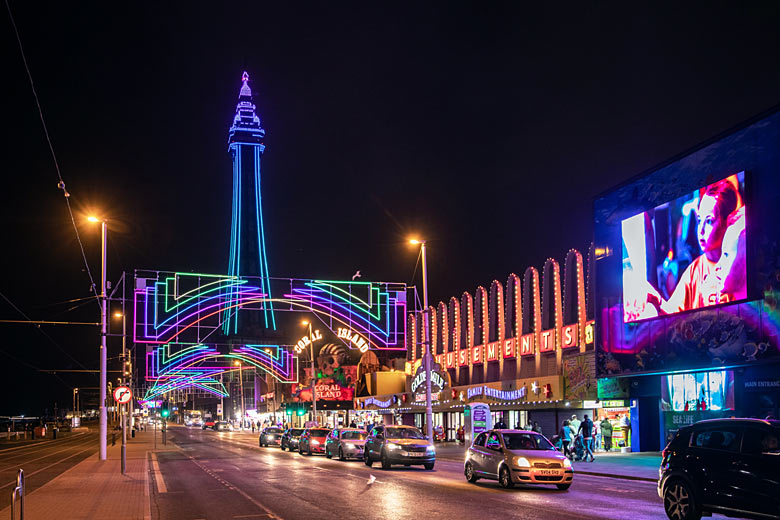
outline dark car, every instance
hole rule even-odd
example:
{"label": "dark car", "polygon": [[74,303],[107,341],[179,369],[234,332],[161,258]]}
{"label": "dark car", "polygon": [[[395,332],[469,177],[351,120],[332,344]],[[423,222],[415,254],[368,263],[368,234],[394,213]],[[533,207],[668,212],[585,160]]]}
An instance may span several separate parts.
{"label": "dark car", "polygon": [[780,438],[780,421],[752,419],[711,419],[680,429],[663,452],[662,464],[659,471],[658,494],[663,499],[666,515],[673,520],[697,520],[704,514],[717,513],[745,518],[780,519],[780,450],[777,443]]}
{"label": "dark car", "polygon": [[219,432],[224,431],[233,431],[233,427],[231,423],[227,421],[216,421],[213,427],[214,430]]}
{"label": "dark car", "polygon": [[303,428],[288,428],[283,434],[281,438],[280,444],[281,450],[285,450],[285,448],[291,451],[294,451],[298,449],[299,440],[304,430]]}
{"label": "dark car", "polygon": [[259,445],[260,447],[272,445],[275,446],[281,446],[281,439],[284,432],[281,428],[275,427],[264,427],[260,433],[259,438]]}
{"label": "dark car", "polygon": [[324,455],[325,449],[326,439],[332,430],[327,428],[314,427],[305,429],[299,440],[298,450],[300,454],[312,455],[314,453],[323,453]]}
{"label": "dark car", "polygon": [[382,469],[390,469],[392,464],[400,464],[405,466],[418,465],[423,465],[426,470],[433,470],[435,462],[435,448],[416,427],[408,426],[400,426],[379,425],[374,427],[365,443],[364,454],[363,458],[366,465],[371,467],[374,461],[381,461]]}

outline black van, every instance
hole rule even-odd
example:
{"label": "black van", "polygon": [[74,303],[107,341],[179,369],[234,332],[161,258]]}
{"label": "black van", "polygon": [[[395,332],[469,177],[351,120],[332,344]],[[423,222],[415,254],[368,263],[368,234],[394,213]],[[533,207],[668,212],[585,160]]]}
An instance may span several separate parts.
{"label": "black van", "polygon": [[759,519],[780,519],[780,449],[777,444],[780,437],[780,421],[753,419],[715,419],[702,421],[680,429],[663,452],[662,464],[659,471],[658,494],[663,499],[666,515],[673,520],[698,520],[704,514],[720,513],[729,516]]}

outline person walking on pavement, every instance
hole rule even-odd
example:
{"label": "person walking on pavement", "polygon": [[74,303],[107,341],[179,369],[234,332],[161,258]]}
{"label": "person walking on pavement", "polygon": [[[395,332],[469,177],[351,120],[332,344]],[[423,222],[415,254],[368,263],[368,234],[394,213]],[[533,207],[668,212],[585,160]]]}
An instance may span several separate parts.
{"label": "person walking on pavement", "polygon": [[576,436],[579,429],[581,422],[577,417],[576,414],[573,414],[569,422],[573,432]]}
{"label": "person walking on pavement", "polygon": [[538,422],[534,421],[533,424],[533,431],[537,433],[542,434],[542,429]]}
{"label": "person walking on pavement", "polygon": [[573,439],[574,434],[571,429],[570,424],[568,420],[564,420],[562,426],[560,435],[563,449],[563,452],[565,456],[571,459],[572,457],[570,452],[569,447]]}
{"label": "person walking on pavement", "polygon": [[612,445],[612,439],[613,427],[610,421],[605,417],[604,417],[600,423],[602,435],[604,442],[604,448],[606,452],[610,452]]}
{"label": "person walking on pavement", "polygon": [[594,426],[593,422],[589,419],[586,413],[583,420],[578,428],[577,433],[582,435],[584,443],[585,453],[584,460],[587,460],[589,454],[592,463],[594,461],[593,448],[592,442],[593,438],[593,430]]}
{"label": "person walking on pavement", "polygon": [[624,443],[625,447],[630,447],[630,441],[631,425],[630,420],[627,414],[624,414],[620,420],[620,425],[623,435]]}

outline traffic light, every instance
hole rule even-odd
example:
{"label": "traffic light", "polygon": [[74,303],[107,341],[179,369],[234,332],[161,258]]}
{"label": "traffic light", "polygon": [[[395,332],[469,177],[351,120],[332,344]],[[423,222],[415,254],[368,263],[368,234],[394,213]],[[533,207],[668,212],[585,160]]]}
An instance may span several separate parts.
{"label": "traffic light", "polygon": [[302,416],[306,414],[309,409],[309,403],[301,402],[295,403],[285,403],[285,413],[288,415],[293,415]]}
{"label": "traffic light", "polygon": [[162,401],[161,408],[161,415],[163,418],[167,418],[169,416],[170,412],[168,400],[167,399]]}

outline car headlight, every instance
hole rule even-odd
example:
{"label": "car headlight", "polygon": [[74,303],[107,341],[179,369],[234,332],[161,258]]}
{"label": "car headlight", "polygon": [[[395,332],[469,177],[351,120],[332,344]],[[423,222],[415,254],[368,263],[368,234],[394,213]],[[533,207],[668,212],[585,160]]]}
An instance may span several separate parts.
{"label": "car headlight", "polygon": [[350,449],[355,449],[356,447],[356,445],[351,443],[345,443],[345,448]]}
{"label": "car headlight", "polygon": [[435,454],[435,447],[431,445],[426,447],[426,452],[429,454]]}
{"label": "car headlight", "polygon": [[523,457],[515,457],[514,462],[515,466],[521,468],[530,468],[530,464],[527,458]]}
{"label": "car headlight", "polygon": [[312,439],[311,442],[312,445],[318,445],[321,443],[318,440],[314,439]]}
{"label": "car headlight", "polygon": [[399,449],[402,447],[397,444],[389,442],[386,445],[388,449],[393,450]]}
{"label": "car headlight", "polygon": [[563,464],[564,468],[571,468],[572,466],[572,464],[569,458],[564,458],[563,460]]}

